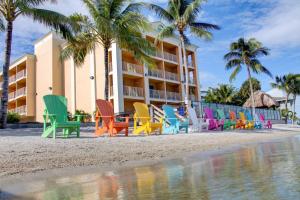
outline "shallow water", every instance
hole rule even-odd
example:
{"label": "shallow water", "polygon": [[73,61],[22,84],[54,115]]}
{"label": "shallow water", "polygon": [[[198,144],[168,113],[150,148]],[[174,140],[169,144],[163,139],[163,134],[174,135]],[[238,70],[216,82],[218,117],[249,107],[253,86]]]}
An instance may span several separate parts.
{"label": "shallow water", "polygon": [[245,146],[223,152],[217,152],[195,155],[181,159],[166,161],[157,164],[116,171],[93,173],[67,177],[53,178],[42,180],[5,186],[1,190],[0,198],[5,199],[45,199],[49,200],[64,199],[175,199],[247,199],[300,199],[300,136],[279,141]]}

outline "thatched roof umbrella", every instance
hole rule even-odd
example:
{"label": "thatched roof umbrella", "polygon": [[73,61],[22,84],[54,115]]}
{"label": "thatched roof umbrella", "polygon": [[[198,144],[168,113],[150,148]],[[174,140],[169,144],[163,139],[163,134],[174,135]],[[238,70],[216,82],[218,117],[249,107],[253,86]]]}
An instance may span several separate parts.
{"label": "thatched roof umbrella", "polygon": [[[279,103],[271,96],[261,91],[258,91],[254,92],[254,97],[255,107],[258,108],[263,108],[276,106],[277,108],[279,105]],[[251,100],[251,96],[244,104],[243,106],[246,107],[251,107],[252,105]]]}

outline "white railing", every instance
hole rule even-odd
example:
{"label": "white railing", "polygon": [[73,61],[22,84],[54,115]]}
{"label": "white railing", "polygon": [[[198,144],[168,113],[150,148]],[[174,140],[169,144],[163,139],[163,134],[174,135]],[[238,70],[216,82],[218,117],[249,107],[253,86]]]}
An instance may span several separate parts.
{"label": "white railing", "polygon": [[8,109],[8,112],[12,113],[16,113],[16,109]]}
{"label": "white railing", "polygon": [[196,101],[196,96],[192,94],[193,95],[189,95],[191,101]]}
{"label": "white railing", "polygon": [[187,64],[189,66],[187,67],[194,68],[194,66],[192,62],[188,62]]}
{"label": "white railing", "polygon": [[131,63],[125,62],[123,62],[122,65],[122,70],[126,72],[130,72],[134,73],[143,74],[143,66]]}
{"label": "white railing", "polygon": [[14,92],[12,92],[8,94],[8,100],[10,100],[15,99],[16,95],[16,93]]}
{"label": "white railing", "polygon": [[169,100],[180,101],[181,100],[180,95],[179,93],[175,92],[167,92],[167,99]]}
{"label": "white railing", "polygon": [[20,71],[16,74],[16,80],[26,77],[26,70],[25,69]]}
{"label": "white railing", "polygon": [[16,77],[17,76],[13,75],[9,77],[9,83],[15,82],[16,81]]}
{"label": "white railing", "polygon": [[189,81],[189,84],[195,84],[195,80],[193,79],[189,79],[188,83]]}
{"label": "white railing", "polygon": [[165,99],[165,92],[161,90],[155,90],[151,89],[149,90],[150,94],[150,98],[159,99]]}
{"label": "white railing", "polygon": [[164,54],[164,59],[175,62],[178,62],[177,57],[176,55],[166,52],[162,53]]}
{"label": "white railing", "polygon": [[27,112],[27,106],[25,105],[23,106],[17,107],[15,110],[15,112],[21,115],[25,115]]}
{"label": "white railing", "polygon": [[163,58],[163,53],[160,51],[156,51],[154,56],[156,57]]}
{"label": "white railing", "polygon": [[179,81],[178,75],[176,73],[168,72],[166,70],[165,75],[165,79],[176,81]]}
{"label": "white railing", "polygon": [[143,88],[137,87],[126,86],[122,87],[124,88],[124,96],[137,97],[144,97],[144,95]]}
{"label": "white railing", "polygon": [[148,71],[148,75],[152,77],[161,78],[165,77],[164,76],[164,74],[162,70],[154,69],[149,69]]}
{"label": "white railing", "polygon": [[26,87],[22,87],[24,88],[21,88],[16,91],[16,95],[15,96],[16,98],[22,96],[26,95]]}

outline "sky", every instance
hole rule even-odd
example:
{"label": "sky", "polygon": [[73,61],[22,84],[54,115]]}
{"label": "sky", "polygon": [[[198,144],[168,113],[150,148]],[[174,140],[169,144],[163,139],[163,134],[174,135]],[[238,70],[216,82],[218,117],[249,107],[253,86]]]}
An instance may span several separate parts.
{"label": "sky", "polygon": [[[203,7],[197,21],[212,23],[219,25],[221,30],[213,32],[214,37],[212,41],[204,41],[189,35],[192,42],[198,46],[197,57],[201,84],[203,89],[216,86],[222,83],[229,83],[230,71],[225,70],[225,62],[222,57],[229,51],[229,44],[241,37],[249,38],[254,37],[271,50],[271,55],[261,58],[261,62],[271,71],[274,76],[290,73],[300,73],[300,0],[209,0],[201,6]],[[37,23],[33,23],[29,18],[22,17],[17,20],[15,24],[12,55],[12,61],[26,53],[33,53],[33,42],[50,30]],[[83,5],[80,0],[57,0],[58,4],[46,4],[44,8],[58,11],[66,15],[69,15],[75,12],[87,13],[86,9]],[[273,80],[266,75],[254,75],[262,82],[262,90],[267,91],[271,89],[270,84]],[[247,77],[244,69],[232,83],[237,89]],[[1,66],[3,62],[4,40],[4,33],[0,33],[0,48],[1,50],[0,61]],[[143,0],[145,1],[158,4],[165,7],[168,0]],[[144,13],[153,21],[157,21],[156,17],[148,13]]]}

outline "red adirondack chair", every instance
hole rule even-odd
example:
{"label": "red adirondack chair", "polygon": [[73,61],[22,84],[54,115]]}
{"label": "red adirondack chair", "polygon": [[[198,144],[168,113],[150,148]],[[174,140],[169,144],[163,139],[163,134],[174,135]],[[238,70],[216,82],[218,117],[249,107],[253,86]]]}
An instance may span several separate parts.
{"label": "red adirondack chair", "polygon": [[[96,136],[100,136],[104,134],[105,133],[109,133],[110,136],[115,136],[120,132],[123,130],[125,131],[125,135],[128,136],[129,121],[129,117],[125,117],[125,122],[116,122],[115,120],[120,117],[115,116],[114,113],[113,107],[111,102],[100,99],[96,100],[97,109],[95,117],[96,122],[95,133]],[[103,126],[99,127],[99,120],[102,119],[102,125]]]}

